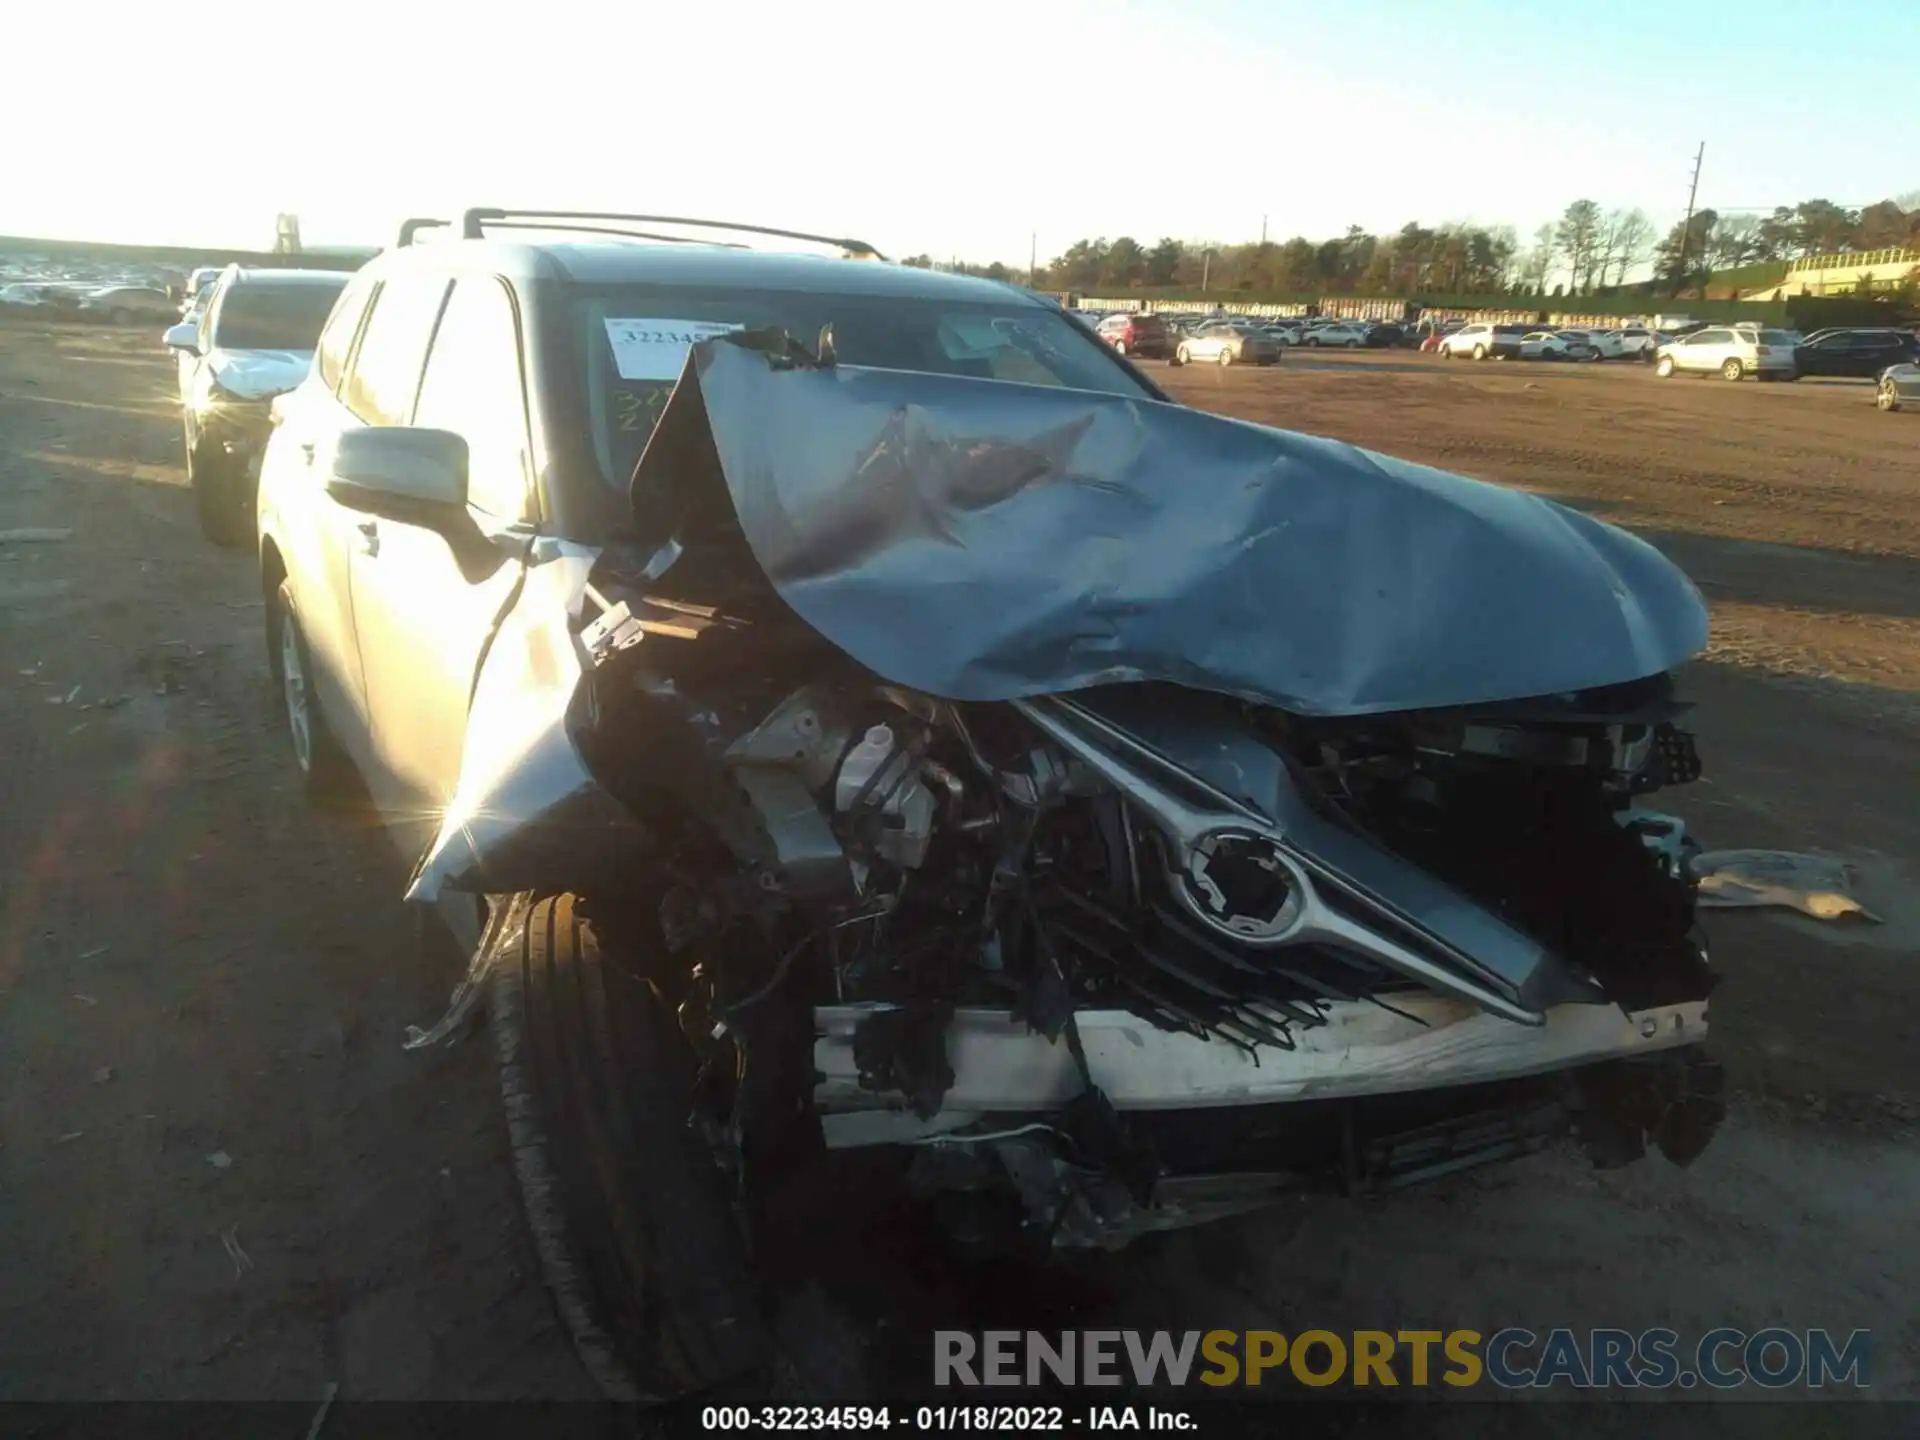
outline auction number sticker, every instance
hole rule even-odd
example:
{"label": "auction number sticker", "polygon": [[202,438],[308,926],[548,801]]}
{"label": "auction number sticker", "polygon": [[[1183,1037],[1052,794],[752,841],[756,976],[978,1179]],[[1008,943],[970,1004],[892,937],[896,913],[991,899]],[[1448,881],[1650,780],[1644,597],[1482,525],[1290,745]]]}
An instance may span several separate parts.
{"label": "auction number sticker", "polygon": [[743,326],[737,323],[658,318],[607,318],[603,321],[621,379],[631,381],[674,381],[680,377],[690,348],[715,336],[742,330]]}

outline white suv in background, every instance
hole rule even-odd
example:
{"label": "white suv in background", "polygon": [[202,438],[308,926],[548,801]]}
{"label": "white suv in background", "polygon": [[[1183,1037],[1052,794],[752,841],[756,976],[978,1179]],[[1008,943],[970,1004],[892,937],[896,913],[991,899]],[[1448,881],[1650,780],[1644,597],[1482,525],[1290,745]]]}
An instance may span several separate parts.
{"label": "white suv in background", "polygon": [[1538,326],[1513,323],[1497,323],[1476,322],[1465,325],[1442,339],[1436,350],[1442,359],[1469,357],[1476,360],[1517,358],[1520,354],[1523,337],[1536,332]]}
{"label": "white suv in background", "polygon": [[1768,329],[1708,327],[1680,339],[1660,344],[1655,365],[1655,374],[1664,379],[1680,372],[1695,374],[1719,373],[1724,379],[1736,381],[1751,373],[1763,380],[1798,378],[1792,336],[1782,330]]}

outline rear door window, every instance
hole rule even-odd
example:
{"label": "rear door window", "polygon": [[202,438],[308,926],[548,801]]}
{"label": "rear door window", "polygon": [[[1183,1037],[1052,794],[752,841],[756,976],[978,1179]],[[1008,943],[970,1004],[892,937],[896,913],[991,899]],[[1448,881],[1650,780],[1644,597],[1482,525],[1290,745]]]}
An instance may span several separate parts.
{"label": "rear door window", "polygon": [[429,342],[450,282],[443,275],[414,270],[389,277],[379,286],[342,392],[342,400],[358,418],[372,425],[404,425],[410,418]]}

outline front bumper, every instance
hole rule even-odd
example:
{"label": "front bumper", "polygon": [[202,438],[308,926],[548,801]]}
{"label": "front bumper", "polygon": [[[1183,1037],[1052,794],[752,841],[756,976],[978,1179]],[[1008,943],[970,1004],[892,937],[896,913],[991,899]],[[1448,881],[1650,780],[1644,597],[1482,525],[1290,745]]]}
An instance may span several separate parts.
{"label": "front bumper", "polygon": [[[1392,1094],[1507,1080],[1652,1054],[1706,1040],[1708,1006],[1703,999],[1629,1014],[1609,1005],[1569,1004],[1552,1008],[1541,1026],[1518,1025],[1459,1000],[1431,993],[1394,994],[1395,1013],[1364,1000],[1330,1004],[1325,1025],[1292,1031],[1293,1048],[1236,1046],[1164,1029],[1123,1010],[1082,1011],[1076,1017],[1091,1079],[1119,1112],[1217,1109]],[[1058,1112],[1085,1090],[1067,1045],[1048,1040],[1000,1010],[959,1010],[946,1032],[944,1049],[954,1077],[936,1114],[924,1119],[908,1108],[906,1095],[863,1085],[855,1038],[863,1023],[886,1006],[834,1006],[815,1009],[815,1100],[830,1146],[841,1148],[909,1141],[965,1128],[988,1115]]]}

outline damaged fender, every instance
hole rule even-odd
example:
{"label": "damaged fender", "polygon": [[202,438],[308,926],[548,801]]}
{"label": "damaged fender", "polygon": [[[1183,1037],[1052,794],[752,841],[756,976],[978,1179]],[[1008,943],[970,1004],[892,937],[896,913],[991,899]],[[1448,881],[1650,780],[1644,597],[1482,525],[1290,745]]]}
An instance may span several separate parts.
{"label": "damaged fender", "polygon": [[574,740],[575,707],[591,658],[572,626],[582,610],[597,549],[551,544],[531,555],[519,593],[501,621],[480,665],[473,694],[458,784],[437,833],[411,878],[405,899],[430,904],[444,888],[490,893],[550,888],[575,889],[607,870],[612,873],[644,843],[644,832],[628,811],[593,778]]}

